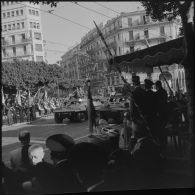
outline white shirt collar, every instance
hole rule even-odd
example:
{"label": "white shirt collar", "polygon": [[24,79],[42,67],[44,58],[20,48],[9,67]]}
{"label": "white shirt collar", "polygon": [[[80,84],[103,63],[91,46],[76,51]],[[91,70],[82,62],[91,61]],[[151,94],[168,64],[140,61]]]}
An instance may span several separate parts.
{"label": "white shirt collar", "polygon": [[87,192],[91,192],[94,188],[102,184],[103,182],[104,184],[104,180],[101,180],[101,181],[93,185],[88,188],[87,187]]}

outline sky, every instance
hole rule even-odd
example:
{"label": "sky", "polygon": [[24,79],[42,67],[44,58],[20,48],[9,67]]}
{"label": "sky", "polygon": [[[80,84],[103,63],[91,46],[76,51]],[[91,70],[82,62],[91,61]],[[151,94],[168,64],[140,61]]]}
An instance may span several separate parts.
{"label": "sky", "polygon": [[[112,1],[106,2],[78,2],[79,6],[73,3],[67,1],[65,2],[58,2],[57,7],[53,7],[46,5],[41,5],[41,9],[46,11],[50,10],[54,10],[52,13],[68,19],[78,23],[76,24],[70,22],[55,16],[55,15],[43,12],[41,13],[42,21],[42,30],[44,39],[46,42],[46,53],[47,53],[46,57],[49,64],[55,63],[59,60],[61,60],[61,56],[65,53],[72,47],[80,42],[82,37],[86,35],[89,31],[95,27],[93,21],[94,20],[99,25],[102,21],[104,25],[108,20],[117,16],[121,12],[129,12],[136,11],[138,6],[141,11],[143,8],[139,2],[110,2]],[[100,12],[105,15],[102,15],[94,12],[80,6],[84,6],[97,12]],[[113,10],[110,10],[99,5],[100,4],[109,8]],[[83,25],[84,26],[79,26],[79,24]]]}

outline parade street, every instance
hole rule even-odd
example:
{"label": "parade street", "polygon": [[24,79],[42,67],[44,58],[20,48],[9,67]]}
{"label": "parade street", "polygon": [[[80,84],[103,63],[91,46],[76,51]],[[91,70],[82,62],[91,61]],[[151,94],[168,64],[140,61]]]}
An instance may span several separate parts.
{"label": "parade street", "polygon": [[[20,123],[12,125],[13,126],[3,126],[2,129],[2,158],[5,163],[9,166],[9,152],[17,148],[20,144],[18,140],[18,132],[22,130],[28,130],[31,134],[31,143],[37,143],[42,144],[45,148],[45,142],[46,138],[53,134],[64,133],[62,134],[67,134],[74,138],[75,142],[77,142],[82,141],[86,139],[89,132],[88,128],[88,124],[87,121],[80,123],[71,123],[65,120],[63,124],[55,124],[53,115],[49,115],[48,117],[44,117],[32,122],[31,124],[24,123],[20,124]],[[46,151],[46,160],[50,161],[49,160],[49,154],[47,150]]]}

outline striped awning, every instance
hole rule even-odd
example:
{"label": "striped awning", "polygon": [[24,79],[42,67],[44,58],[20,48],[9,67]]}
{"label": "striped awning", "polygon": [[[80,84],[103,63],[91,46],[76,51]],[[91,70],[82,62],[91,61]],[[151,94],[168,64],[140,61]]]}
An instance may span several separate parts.
{"label": "striped awning", "polygon": [[140,72],[152,72],[152,68],[159,65],[170,65],[174,63],[180,63],[184,56],[184,44],[183,37],[182,37],[160,44],[141,50],[134,52],[133,53],[120,56],[116,56],[115,58],[110,60],[109,63],[111,66],[111,70],[114,66],[114,64],[120,67],[121,71]]}

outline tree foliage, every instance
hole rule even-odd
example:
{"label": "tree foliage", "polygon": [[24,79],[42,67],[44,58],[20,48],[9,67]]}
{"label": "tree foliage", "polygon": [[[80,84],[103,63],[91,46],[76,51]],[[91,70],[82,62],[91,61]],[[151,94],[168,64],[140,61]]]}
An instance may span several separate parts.
{"label": "tree foliage", "polygon": [[49,65],[43,62],[23,61],[14,60],[13,62],[3,62],[2,65],[2,84],[4,88],[9,88],[13,90],[11,91],[15,91],[18,89],[26,90],[30,89],[30,90],[35,92],[39,89],[37,88],[44,86],[51,90],[52,90],[56,89],[59,85],[59,88],[64,90],[69,88],[73,86],[74,82],[73,85],[65,76],[65,72],[64,68],[59,66],[55,64],[51,65]]}

